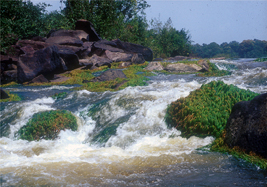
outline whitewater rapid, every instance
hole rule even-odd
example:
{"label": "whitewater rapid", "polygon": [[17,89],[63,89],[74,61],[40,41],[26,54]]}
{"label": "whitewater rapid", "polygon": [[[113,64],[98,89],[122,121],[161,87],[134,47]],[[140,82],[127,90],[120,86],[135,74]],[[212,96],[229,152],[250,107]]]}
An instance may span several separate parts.
{"label": "whitewater rapid", "polygon": [[[267,69],[255,68],[253,69],[233,70],[232,75],[223,77],[200,78],[193,75],[168,75],[160,74],[150,79],[148,86],[128,87],[121,91],[100,93],[85,91],[69,91],[63,100],[52,99],[50,92],[61,92],[71,88],[63,86],[35,88],[10,88],[10,91],[33,94],[38,98],[5,104],[1,108],[1,123],[6,135],[0,138],[0,171],[3,186],[17,185],[28,186],[48,185],[55,186],[126,186],[129,176],[134,182],[128,184],[135,186],[146,186],[146,182],[138,183],[140,176],[147,172],[149,177],[154,170],[162,169],[167,172],[166,167],[188,167],[188,170],[181,169],[181,175],[195,172],[194,166],[197,162],[199,167],[204,164],[211,164],[210,169],[228,173],[230,169],[222,166],[231,162],[227,156],[215,153],[204,156],[196,152],[197,148],[210,144],[214,139],[213,137],[199,138],[193,136],[188,139],[180,137],[181,132],[173,128],[168,128],[164,120],[167,106],[172,102],[182,97],[188,96],[190,92],[199,88],[205,83],[215,80],[221,80],[228,84],[233,84],[243,89],[249,89],[258,93],[267,92]],[[62,109],[70,110],[77,117],[79,125],[77,132],[69,130],[61,131],[58,138],[54,140],[29,141],[17,139],[16,132],[29,121],[33,114],[43,111]],[[106,142],[94,141],[94,137],[109,125],[116,125],[116,132],[108,137]],[[164,179],[155,177],[152,184],[160,184]],[[222,61],[216,61],[218,67],[223,69],[226,62]],[[90,113],[95,106],[97,110],[91,116]],[[237,63],[227,61],[227,63]],[[44,92],[48,94],[43,96]]]}

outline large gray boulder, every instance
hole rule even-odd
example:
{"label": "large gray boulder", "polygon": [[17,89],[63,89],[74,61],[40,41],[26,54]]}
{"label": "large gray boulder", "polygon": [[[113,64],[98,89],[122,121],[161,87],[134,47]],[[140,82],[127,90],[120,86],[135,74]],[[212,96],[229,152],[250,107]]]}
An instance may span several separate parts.
{"label": "large gray boulder", "polygon": [[145,60],[142,54],[138,53],[139,54],[134,54],[131,59],[131,62],[134,64],[142,64],[146,61]]}
{"label": "large gray boulder", "polygon": [[92,23],[86,20],[82,19],[81,19],[77,21],[75,25],[75,30],[82,30],[84,31],[89,35],[88,38],[89,41],[96,41],[101,40],[101,38],[97,33],[94,28]]}
{"label": "large gray boulder", "polygon": [[200,71],[202,68],[199,66],[195,64],[185,65],[187,64],[180,63],[177,63],[173,64],[169,64],[163,69],[170,72],[185,73],[192,73]]}
{"label": "large gray boulder", "polygon": [[60,49],[58,52],[60,56],[64,61],[65,64],[67,68],[67,70],[71,70],[79,67],[80,66],[79,63],[79,59],[75,52],[70,49]]}
{"label": "large gray boulder", "polygon": [[164,68],[160,62],[155,62],[157,61],[153,62],[155,61],[151,62],[150,62],[146,68],[143,69],[150,71],[155,71],[153,70],[158,71],[164,70]]}
{"label": "large gray boulder", "polygon": [[106,50],[105,53],[107,57],[111,60],[113,61],[111,62],[124,62],[131,61],[131,60],[133,56],[132,54],[123,53],[119,52],[112,52],[108,50]]}
{"label": "large gray boulder", "polygon": [[62,45],[66,45],[79,47],[83,46],[83,42],[77,37],[63,36],[53,36],[55,37],[50,37],[46,40],[46,44],[47,43],[51,45],[55,44]]}
{"label": "large gray boulder", "polygon": [[34,50],[37,50],[45,48],[51,45],[48,43],[46,43],[42,41],[26,40],[19,40],[16,44],[16,46],[20,46],[20,50],[23,47],[27,46],[31,46]]}
{"label": "large gray boulder", "polygon": [[60,57],[58,52],[58,48],[55,46],[50,46],[36,51],[35,50],[34,54],[25,54],[20,56],[19,59],[17,70],[18,82],[21,83],[32,80],[34,78],[38,75],[41,74],[53,77],[54,73],[56,72],[60,72],[64,71],[64,67],[62,63],[62,59]]}
{"label": "large gray boulder", "polygon": [[205,60],[200,60],[199,62],[198,60],[198,65],[202,67],[202,70],[199,70],[203,72],[209,71],[209,65],[207,61]]}
{"label": "large gray boulder", "polygon": [[0,80],[2,84],[8,83],[9,82],[16,81],[17,79],[17,65],[18,61],[17,60],[6,55],[1,55],[0,58],[1,68],[0,75],[1,79]]}
{"label": "large gray boulder", "polygon": [[94,64],[92,65],[97,67],[104,66],[105,66],[105,65],[109,67],[111,67],[112,60],[108,59],[109,58],[102,57],[95,55],[94,55],[90,58],[89,59],[89,63],[90,63]]}
{"label": "large gray boulder", "polygon": [[83,41],[88,41],[89,36],[88,35],[85,31],[81,30],[65,30],[61,29],[51,33],[50,36],[50,37],[63,36],[67,36],[71,37],[78,38]]}
{"label": "large gray boulder", "polygon": [[182,56],[177,56],[173,57],[170,57],[166,60],[171,61],[180,61],[190,59],[190,57]]}
{"label": "large gray boulder", "polygon": [[113,39],[114,44],[115,42],[118,48],[123,50],[125,53],[138,54],[142,54],[145,60],[148,61],[152,61],[153,59],[153,53],[151,49],[147,47],[145,47],[141,45],[131,43],[127,42],[123,42],[118,39],[114,40]]}
{"label": "large gray boulder", "polygon": [[125,74],[120,70],[116,70],[110,69],[104,72],[99,76],[92,79],[91,78],[91,82],[97,82],[108,81],[113,80],[117,78],[127,78]]}
{"label": "large gray boulder", "polygon": [[230,116],[227,122],[225,130],[226,130],[225,142],[228,146],[232,148],[235,146],[237,146],[249,153],[251,151],[260,155],[267,159],[267,93],[265,93],[255,97],[252,101],[243,101],[235,104],[233,108]]}
{"label": "large gray boulder", "polygon": [[99,56],[105,55],[105,53],[107,50],[111,52],[118,52],[122,53],[125,51],[123,50],[119,48],[118,48],[117,44],[111,41],[104,40],[100,40],[96,42],[95,42],[92,47],[91,52],[93,54],[95,54]]}

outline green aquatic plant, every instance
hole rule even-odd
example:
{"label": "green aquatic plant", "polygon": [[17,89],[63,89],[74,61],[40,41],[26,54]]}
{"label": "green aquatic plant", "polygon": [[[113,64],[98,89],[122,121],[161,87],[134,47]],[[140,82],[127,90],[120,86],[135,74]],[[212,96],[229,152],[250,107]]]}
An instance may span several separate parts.
{"label": "green aquatic plant", "polygon": [[208,61],[207,62],[209,66],[209,70],[206,72],[198,74],[198,76],[203,77],[218,77],[222,76],[231,75],[231,72],[227,70],[219,70],[217,66],[214,64]]}
{"label": "green aquatic plant", "polygon": [[255,60],[254,61],[258,62],[262,62],[267,61],[267,57],[260,57],[262,58],[258,58]]}
{"label": "green aquatic plant", "polygon": [[213,81],[209,83],[204,85],[203,85],[198,89],[190,93],[188,97],[179,99],[168,106],[167,111],[165,118],[168,125],[176,128],[182,132],[182,136],[189,137],[194,135],[199,137],[203,137],[210,136],[219,137],[224,129],[231,112],[231,110],[235,103],[242,101],[247,101],[252,99],[259,94],[246,90],[240,89],[233,85],[228,85],[220,81]]}
{"label": "green aquatic plant", "polygon": [[4,99],[0,99],[0,103],[3,102],[8,102],[21,101],[21,98],[16,94],[11,94],[11,93],[7,91],[6,93],[8,94],[9,98]]}
{"label": "green aquatic plant", "polygon": [[63,99],[67,96],[67,92],[63,92],[61,93],[57,93],[52,96],[52,98],[58,100]]}
{"label": "green aquatic plant", "polygon": [[0,87],[7,87],[14,86],[18,86],[19,84],[13,81],[11,82],[10,82],[6,84],[0,84]]}
{"label": "green aquatic plant", "polygon": [[[101,67],[97,70],[75,70],[69,73],[65,75],[71,78],[65,82],[63,83],[66,84],[78,84],[83,86],[77,88],[75,88],[79,90],[84,89],[91,91],[97,92],[108,91],[115,91],[119,89],[122,89],[128,86],[142,86],[147,85],[146,81],[149,80],[146,76],[150,76],[155,75],[147,71],[143,70],[143,68],[147,66],[148,62],[146,62],[142,64],[134,64],[129,66],[123,70],[123,71],[127,78],[118,78],[114,80],[109,81],[97,82],[90,82],[90,80],[94,78],[94,74],[101,72],[102,72],[108,69],[108,67]],[[112,63],[111,69],[120,69],[120,65],[121,61],[116,63]]]}
{"label": "green aquatic plant", "polygon": [[62,110],[50,110],[52,111],[47,111],[34,114],[27,124],[20,129],[17,133],[17,135],[20,139],[24,139],[30,141],[44,139],[56,139],[61,130],[70,129],[73,131],[76,131],[78,127],[76,118],[70,111]]}

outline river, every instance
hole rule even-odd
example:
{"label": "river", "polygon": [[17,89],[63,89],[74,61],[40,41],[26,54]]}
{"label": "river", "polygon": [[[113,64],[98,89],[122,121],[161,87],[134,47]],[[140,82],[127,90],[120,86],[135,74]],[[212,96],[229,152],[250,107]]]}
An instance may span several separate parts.
{"label": "river", "polygon": [[[0,185],[5,186],[169,186],[267,186],[267,172],[261,170],[257,167],[244,161],[225,154],[210,152],[199,148],[209,144],[213,141],[213,137],[200,138],[196,137],[182,138],[179,131],[175,129],[169,129],[165,123],[164,118],[168,104],[182,97],[186,97],[192,91],[213,80],[221,80],[227,84],[233,84],[243,89],[249,89],[258,93],[267,93],[267,70],[266,63],[257,63],[252,65],[251,59],[238,59],[236,60],[212,60],[221,69],[228,69],[232,70],[232,75],[223,77],[198,77],[194,75],[171,75],[159,74],[150,78],[147,86],[130,87],[116,92],[106,92],[100,93],[85,91],[71,91],[75,86],[28,87],[22,86],[6,88],[10,92],[19,94],[24,100],[17,102],[1,103],[1,126],[2,136],[0,140]],[[79,123],[78,131],[74,132],[69,130],[61,131],[58,139],[35,141],[18,140],[15,135],[18,130],[37,112],[56,109],[66,109],[76,115]],[[59,101],[50,96],[61,92],[67,92],[67,96]]]}

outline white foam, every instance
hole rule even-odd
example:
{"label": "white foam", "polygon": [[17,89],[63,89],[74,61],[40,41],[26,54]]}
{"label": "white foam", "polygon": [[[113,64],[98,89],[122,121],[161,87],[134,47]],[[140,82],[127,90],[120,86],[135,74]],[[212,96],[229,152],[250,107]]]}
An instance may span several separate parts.
{"label": "white foam", "polygon": [[44,97],[46,98],[36,99],[37,100],[21,103],[20,102],[20,106],[21,108],[19,112],[19,118],[17,119],[13,122],[15,124],[10,125],[10,130],[11,132],[9,136],[11,138],[13,138],[15,133],[23,126],[24,126],[33,115],[33,114],[44,111],[51,110],[56,110],[50,106],[55,102],[53,101],[55,100],[50,97]]}

